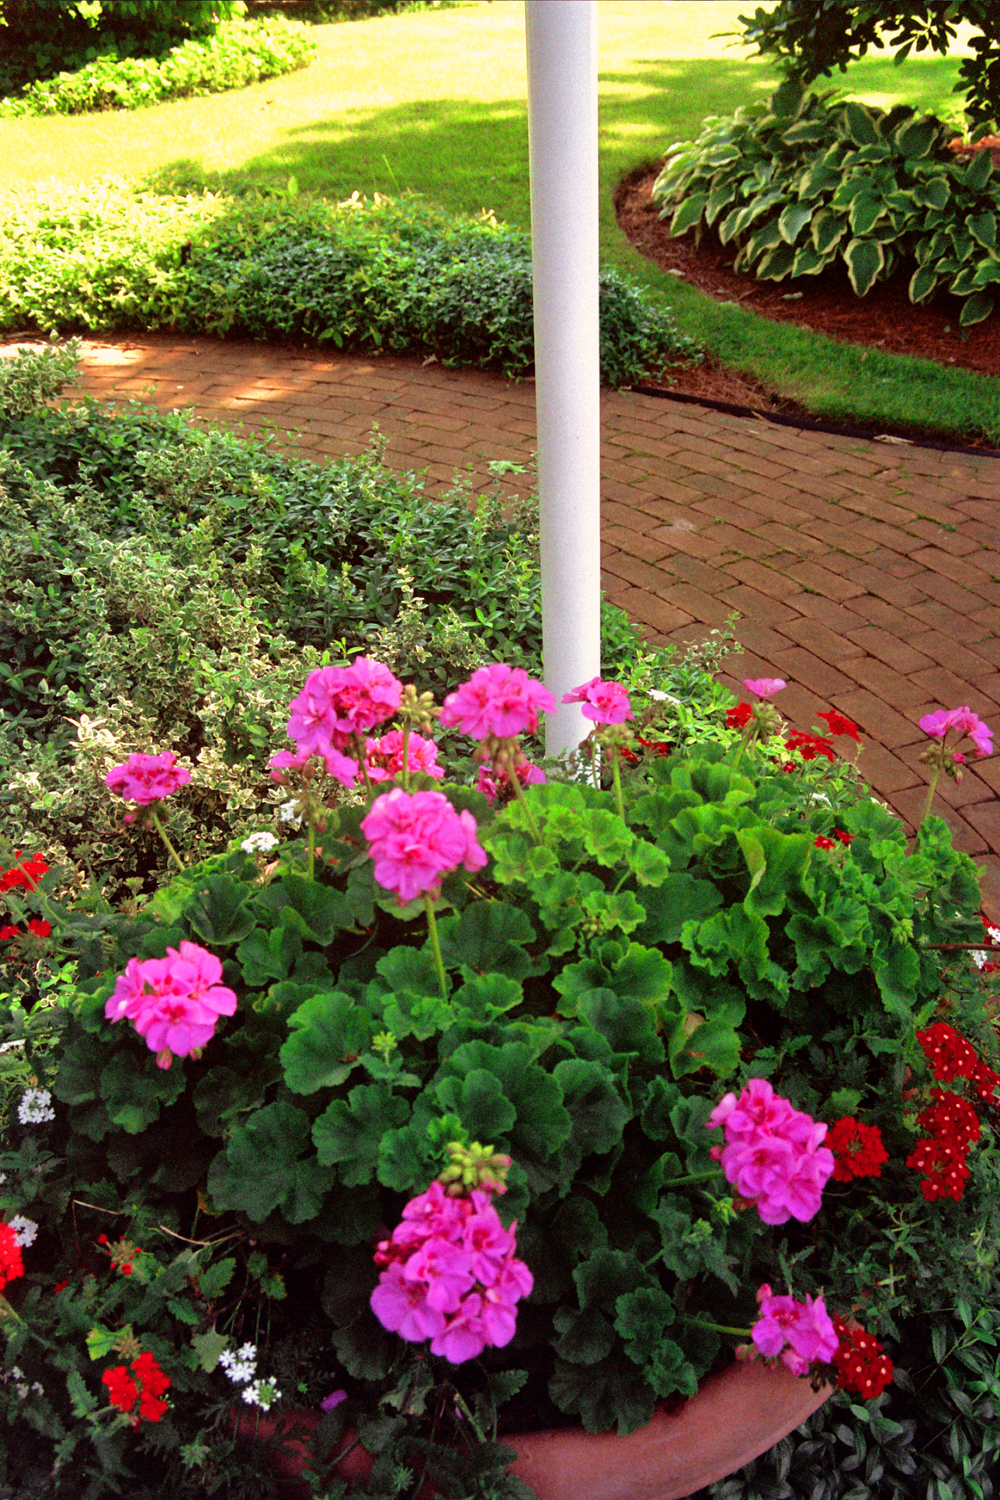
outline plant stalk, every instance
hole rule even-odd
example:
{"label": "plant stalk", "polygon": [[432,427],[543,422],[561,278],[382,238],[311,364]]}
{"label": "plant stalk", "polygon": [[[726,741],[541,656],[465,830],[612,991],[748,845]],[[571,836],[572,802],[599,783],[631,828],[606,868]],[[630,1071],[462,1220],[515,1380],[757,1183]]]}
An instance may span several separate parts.
{"label": "plant stalk", "polygon": [[448,1000],[448,992],[432,900],[429,894],[425,893],[423,898],[428,921],[428,930],[440,987],[443,1000]]}
{"label": "plant stalk", "polygon": [[154,804],[150,804],[150,810],[151,820],[156,828],[158,833],[168,852],[180,872],[184,873],[185,867],[180,857],[168,836]]}

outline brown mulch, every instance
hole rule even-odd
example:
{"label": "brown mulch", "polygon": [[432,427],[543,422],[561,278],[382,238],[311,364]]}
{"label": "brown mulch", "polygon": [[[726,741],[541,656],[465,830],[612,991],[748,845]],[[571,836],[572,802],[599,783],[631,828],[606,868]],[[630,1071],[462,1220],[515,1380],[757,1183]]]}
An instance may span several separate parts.
{"label": "brown mulch", "polygon": [[[1000,313],[967,331],[959,330],[961,300],[945,294],[922,306],[914,306],[908,299],[906,274],[877,285],[867,297],[858,299],[842,269],[783,282],[760,282],[732,270],[737,247],[721,245],[714,235],[704,235],[696,247],[693,232],[673,238],[650,195],[658,169],[642,165],[621,181],[614,196],[618,223],[634,246],[659,266],[718,301],[730,301],[757,314],[819,332],[839,340],[963,368],[985,376],[1000,377]],[[700,367],[672,369],[673,381],[665,383],[672,391],[780,413],[801,413],[803,409],[773,393],[752,377],[719,366],[709,359]]]}

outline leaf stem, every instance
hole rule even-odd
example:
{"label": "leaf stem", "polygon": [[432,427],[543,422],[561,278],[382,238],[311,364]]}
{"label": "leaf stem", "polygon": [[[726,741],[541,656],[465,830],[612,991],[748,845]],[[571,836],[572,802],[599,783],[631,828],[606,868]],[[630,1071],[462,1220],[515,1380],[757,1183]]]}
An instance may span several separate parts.
{"label": "leaf stem", "polygon": [[919,821],[916,827],[915,834],[919,835],[920,828],[930,812],[937,785],[941,772],[941,767],[937,766],[934,771],[924,808]]}
{"label": "leaf stem", "polygon": [[751,1330],[744,1328],[738,1328],[720,1324],[710,1321],[701,1319],[682,1313],[681,1317],[689,1324],[728,1335],[749,1339],[751,1335]]}
{"label": "leaf stem", "polygon": [[506,776],[512,788],[514,795],[524,814],[531,837],[536,844],[540,844],[541,840],[538,827],[526,798],[511,757],[508,752],[500,756],[500,767]]}
{"label": "leaf stem", "polygon": [[612,744],[611,748],[613,781],[618,814],[624,823],[626,821],[623,801],[618,750],[617,745]]}
{"label": "leaf stem", "polygon": [[315,855],[315,829],[313,821],[310,819],[308,823],[308,877],[311,881],[314,877]]}
{"label": "leaf stem", "polygon": [[411,729],[410,718],[404,718],[403,732],[401,778],[403,790],[409,792],[409,744]]}

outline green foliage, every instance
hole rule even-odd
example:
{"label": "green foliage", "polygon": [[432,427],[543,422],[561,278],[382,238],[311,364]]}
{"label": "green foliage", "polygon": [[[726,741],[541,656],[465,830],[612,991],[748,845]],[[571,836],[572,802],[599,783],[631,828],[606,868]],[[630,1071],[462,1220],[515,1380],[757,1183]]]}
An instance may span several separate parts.
{"label": "green foliage", "polygon": [[1000,20],[993,0],[960,0],[956,3],[930,5],[909,0],[822,0],[778,0],[777,4],[739,18],[745,41],[756,45],[760,53],[780,57],[789,75],[805,84],[838,68],[843,72],[851,60],[888,44],[894,48],[894,62],[901,65],[914,50],[919,55],[929,49],[946,54],[963,22],[973,29],[968,42],[972,55],[961,58],[955,90],[966,95],[966,110],[975,122],[1000,117]]}
{"label": "green foliage", "polygon": [[[486,216],[458,218],[409,198],[368,202],[357,196],[340,205],[299,196],[292,178],[286,195],[144,192],[120,183],[8,195],[0,210],[0,327],[105,330],[135,325],[260,338],[286,337],[350,348],[433,354],[447,364],[499,368],[512,377],[530,373],[534,357],[530,243],[525,235]],[[615,271],[605,270],[600,280],[602,380],[615,386],[660,373],[671,360],[692,357],[697,347],[679,334],[670,315]]]}
{"label": "green foliage", "polygon": [[96,57],[74,71],[60,71],[53,77],[25,84],[16,94],[0,99],[0,116],[75,114],[98,110],[143,108],[169,99],[217,93],[244,86],[306,66],[316,50],[307,28],[278,17],[250,22],[234,21],[220,24],[208,38],[190,37],[156,57],[122,55],[114,43],[105,46]]}
{"label": "green foliage", "polygon": [[652,191],[674,234],[713,229],[723,243],[739,247],[734,268],[777,282],[842,266],[858,297],[902,269],[910,272],[909,299],[917,304],[944,290],[963,299],[960,321],[964,327],[984,320],[994,308],[994,287],[1000,280],[996,222],[1000,201],[988,150],[962,161],[946,148],[953,132],[938,120],[901,105],[886,111],[810,94],[792,81],[778,90],[768,104],[745,105],[732,117],[708,120],[698,141],[673,147]]}

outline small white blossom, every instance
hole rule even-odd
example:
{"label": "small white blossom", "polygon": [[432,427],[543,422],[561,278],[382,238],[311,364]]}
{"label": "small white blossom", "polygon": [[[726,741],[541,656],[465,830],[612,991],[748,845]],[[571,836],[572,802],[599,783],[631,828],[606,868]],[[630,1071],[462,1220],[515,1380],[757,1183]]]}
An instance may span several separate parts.
{"label": "small white blossom", "polygon": [[990,954],[986,951],[981,950],[971,951],[970,956],[978,969],[982,969],[986,963],[990,961]]}
{"label": "small white blossom", "polygon": [[254,1375],[256,1366],[256,1349],[253,1344],[247,1343],[235,1352],[227,1350],[220,1355],[219,1363],[232,1383],[241,1383],[251,1381]]}
{"label": "small white blossom", "polygon": [[250,1405],[256,1405],[265,1411],[269,1410],[272,1404],[281,1399],[281,1393],[271,1381],[256,1381],[245,1387],[241,1394],[243,1401]]}
{"label": "small white blossom", "polygon": [[41,1397],[44,1396],[44,1387],[38,1381],[32,1383],[30,1388],[31,1394]]}
{"label": "small white blossom", "polygon": [[15,1215],[8,1222],[9,1227],[14,1230],[18,1245],[23,1248],[27,1248],[31,1246],[37,1236],[38,1228],[38,1223],[22,1215]]}
{"label": "small white blossom", "polygon": [[0,1054],[4,1054],[23,1047],[25,1044],[24,1038],[18,1040],[14,1040],[0,1045]]}
{"label": "small white blossom", "polygon": [[997,945],[1000,945],[1000,928],[993,926],[989,926],[986,930],[991,942]]}
{"label": "small white blossom", "polygon": [[301,823],[301,818],[297,810],[297,802],[294,798],[280,805],[278,809],[278,814],[280,821],[292,823]]}
{"label": "small white blossom", "polygon": [[51,1106],[51,1093],[44,1089],[27,1089],[23,1095],[18,1108],[18,1119],[22,1125],[43,1123],[55,1119],[55,1113]]}
{"label": "small white blossom", "polygon": [[663,701],[668,702],[676,706],[682,706],[682,700],[673,695],[661,690],[650,689],[647,696],[656,701]]}
{"label": "small white blossom", "polygon": [[243,851],[251,854],[257,852],[266,853],[278,847],[279,841],[272,833],[262,831],[250,835],[241,843],[240,847]]}

